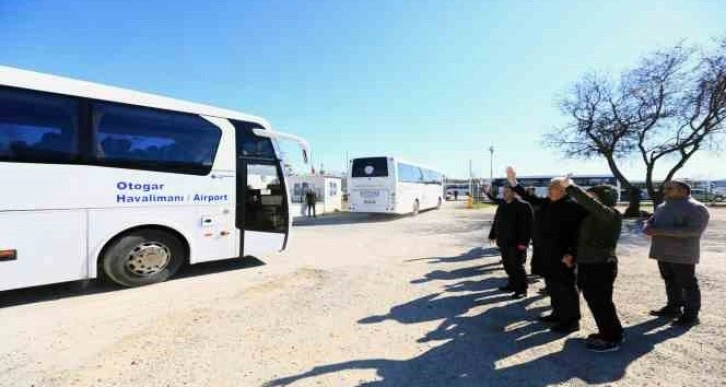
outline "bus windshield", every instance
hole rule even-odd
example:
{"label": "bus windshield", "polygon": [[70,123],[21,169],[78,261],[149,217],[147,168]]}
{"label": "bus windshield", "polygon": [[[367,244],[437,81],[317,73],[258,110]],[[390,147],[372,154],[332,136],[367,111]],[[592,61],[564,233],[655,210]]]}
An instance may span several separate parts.
{"label": "bus windshield", "polygon": [[388,177],[388,165],[387,158],[383,157],[372,157],[370,158],[361,158],[353,160],[351,175],[352,178],[361,177]]}

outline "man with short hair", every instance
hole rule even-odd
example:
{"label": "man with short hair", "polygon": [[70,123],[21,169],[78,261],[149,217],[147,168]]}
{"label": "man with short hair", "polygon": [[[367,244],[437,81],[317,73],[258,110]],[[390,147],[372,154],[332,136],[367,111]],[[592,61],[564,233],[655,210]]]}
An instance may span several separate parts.
{"label": "man with short hair", "polygon": [[510,186],[504,188],[503,200],[497,201],[498,205],[489,235],[489,240],[496,244],[500,250],[505,271],[508,277],[508,284],[499,290],[514,292],[513,298],[518,299],[526,297],[528,284],[524,265],[526,261],[526,252],[531,238],[532,216],[532,210],[529,204],[517,199]]}
{"label": "man with short hair", "polygon": [[516,173],[512,167],[507,167],[507,178],[514,191],[525,201],[538,208],[534,220],[532,267],[537,274],[541,274],[545,279],[546,286],[549,292],[552,309],[552,314],[540,317],[541,321],[555,324],[550,330],[560,333],[570,333],[580,329],[579,321],[581,317],[574,268],[566,266],[563,262],[564,257],[574,255],[576,248],[578,231],[581,220],[587,215],[586,211],[569,197],[561,183],[564,178],[553,178],[549,185],[547,198],[540,198],[528,194],[522,186],[518,185],[516,178]]}
{"label": "man with short hair", "polygon": [[651,218],[646,221],[643,232],[652,238],[649,257],[657,260],[660,272],[666,287],[667,305],[660,309],[651,311],[652,316],[675,318],[674,325],[689,326],[698,325],[701,305],[701,294],[694,269],[700,258],[700,240],[709,222],[710,215],[705,205],[691,197],[691,186],[683,180],[670,180],[663,185],[664,202],[658,206]]}

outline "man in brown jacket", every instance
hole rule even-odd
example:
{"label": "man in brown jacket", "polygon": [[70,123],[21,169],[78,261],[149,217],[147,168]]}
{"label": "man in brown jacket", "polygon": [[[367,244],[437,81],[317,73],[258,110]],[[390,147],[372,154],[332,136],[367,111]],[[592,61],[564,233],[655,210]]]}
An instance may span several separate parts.
{"label": "man in brown jacket", "polygon": [[699,324],[698,314],[701,306],[701,295],[694,269],[700,258],[700,239],[706,228],[710,217],[708,210],[703,204],[692,198],[690,185],[680,180],[672,180],[664,183],[664,203],[658,206],[653,215],[645,224],[643,232],[652,238],[650,257],[657,260],[661,275],[665,282],[667,297],[667,305],[659,310],[651,311],[651,315],[662,317],[676,318],[674,325],[691,326]]}

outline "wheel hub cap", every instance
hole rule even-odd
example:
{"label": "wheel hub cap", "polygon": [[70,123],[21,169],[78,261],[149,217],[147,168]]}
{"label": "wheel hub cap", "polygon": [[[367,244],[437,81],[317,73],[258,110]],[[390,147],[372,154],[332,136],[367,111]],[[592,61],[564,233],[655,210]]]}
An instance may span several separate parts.
{"label": "wheel hub cap", "polygon": [[138,275],[147,276],[157,273],[165,269],[169,262],[171,257],[168,247],[160,243],[152,242],[142,244],[136,247],[130,252],[127,263],[127,268],[132,272]]}

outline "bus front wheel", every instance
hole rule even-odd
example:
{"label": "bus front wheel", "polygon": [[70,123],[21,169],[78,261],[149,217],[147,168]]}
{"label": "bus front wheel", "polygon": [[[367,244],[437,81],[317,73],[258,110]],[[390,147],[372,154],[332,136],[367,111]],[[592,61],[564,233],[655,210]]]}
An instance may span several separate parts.
{"label": "bus front wheel", "polygon": [[109,247],[103,257],[103,270],[107,277],[117,284],[128,287],[136,287],[165,281],[175,274],[185,261],[185,251],[183,243],[175,235],[159,230],[138,230],[122,236]]}

